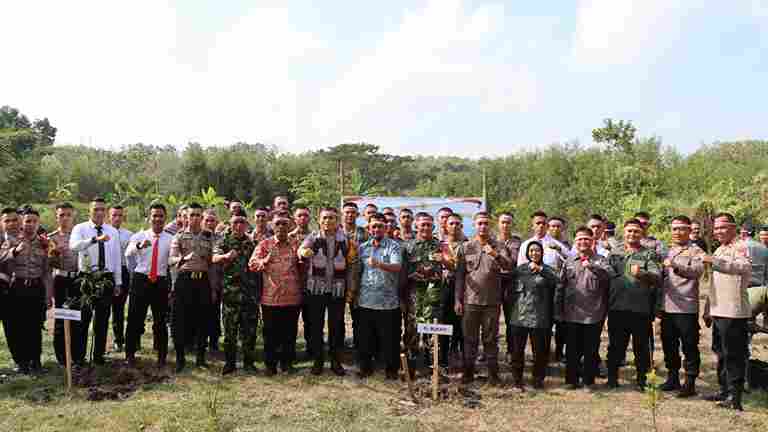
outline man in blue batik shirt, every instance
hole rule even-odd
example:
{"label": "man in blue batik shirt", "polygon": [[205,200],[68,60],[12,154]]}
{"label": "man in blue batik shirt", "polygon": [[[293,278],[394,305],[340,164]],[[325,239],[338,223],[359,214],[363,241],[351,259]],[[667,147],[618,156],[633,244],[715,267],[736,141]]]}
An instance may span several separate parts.
{"label": "man in blue batik shirt", "polygon": [[400,322],[399,273],[401,269],[401,248],[398,242],[386,236],[386,219],[383,214],[378,213],[371,216],[368,226],[370,238],[359,246],[359,287],[353,298],[358,308],[359,324],[358,322],[359,340],[358,351],[360,363],[359,378],[366,378],[373,374],[373,359],[377,351],[382,353],[386,369],[386,379],[397,379],[399,366]]}

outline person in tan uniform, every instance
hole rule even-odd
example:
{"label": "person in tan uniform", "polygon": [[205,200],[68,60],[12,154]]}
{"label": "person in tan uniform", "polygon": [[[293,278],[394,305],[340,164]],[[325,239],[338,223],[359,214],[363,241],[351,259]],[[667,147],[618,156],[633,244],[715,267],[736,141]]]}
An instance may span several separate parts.
{"label": "person in tan uniform", "polygon": [[[2,320],[6,342],[12,338],[12,332],[11,328],[13,324],[9,321],[12,309],[10,306],[10,289],[11,275],[6,264],[0,262],[0,320]],[[10,207],[5,207],[0,212],[0,245],[7,240],[15,238],[18,234],[19,217],[16,208]],[[14,368],[17,373],[20,369],[18,356],[12,345],[8,343],[11,356],[16,366]]]}
{"label": "person in tan uniform", "polygon": [[[667,378],[661,389],[665,391],[680,390],[679,397],[690,397],[696,394],[695,382],[699,374],[701,359],[698,345],[700,336],[699,317],[699,280],[704,272],[704,264],[703,259],[705,252],[690,240],[691,221],[686,215],[675,216],[671,224],[672,244],[663,260],[662,286],[657,312],[661,320],[661,335],[665,366],[668,372]],[[682,364],[679,351],[681,344],[685,359],[685,385],[680,387],[679,370]]]}
{"label": "person in tan uniform", "polygon": [[[76,283],[77,273],[77,256],[69,247],[70,235],[74,225],[75,210],[70,203],[61,203],[56,206],[55,212],[58,229],[47,235],[50,241],[49,256],[49,265],[52,271],[55,305],[58,309],[66,305],[71,309],[80,309],[80,285]],[[82,311],[82,321],[71,321],[72,344],[71,348],[72,352],[73,364],[80,366],[84,364],[87,344],[87,330],[86,323],[90,322],[90,311],[87,309]],[[54,349],[58,363],[63,366],[66,361],[64,334],[64,321],[56,320],[54,328]]]}
{"label": "person in tan uniform", "polygon": [[751,311],[748,294],[748,288],[751,278],[752,267],[747,244],[737,238],[738,229],[732,214],[720,213],[714,217],[714,235],[721,245],[714,253],[703,258],[705,263],[711,265],[713,271],[711,291],[705,306],[705,324],[713,326],[713,350],[717,356],[717,361],[720,390],[705,399],[718,402],[720,407],[742,411],[742,396],[745,379],[745,369],[747,354],[748,322],[751,317]]}
{"label": "person in tan uniform", "polygon": [[22,213],[22,228],[19,236],[14,239],[4,241],[0,247],[0,264],[6,264],[12,278],[9,295],[10,316],[6,324],[10,324],[8,344],[12,352],[16,352],[20,373],[43,373],[41,362],[42,346],[42,323],[45,317],[45,309],[52,306],[53,293],[48,264],[48,240],[46,234],[38,235],[39,214],[36,210],[29,208]]}
{"label": "person in tan uniform", "polygon": [[212,233],[202,229],[202,216],[203,210],[199,203],[191,203],[187,210],[189,221],[185,229],[175,235],[171,243],[169,266],[175,267],[179,272],[174,288],[175,293],[174,298],[175,325],[174,344],[176,352],[176,372],[182,372],[186,365],[185,356],[185,333],[189,327],[188,321],[193,321],[192,327],[196,335],[196,345],[197,351],[196,366],[201,367],[206,367],[206,329],[210,321],[211,306],[216,295],[212,288],[208,273],[211,265],[214,239]]}
{"label": "person in tan uniform", "polygon": [[490,237],[490,216],[485,212],[478,212],[473,217],[477,234],[463,245],[456,273],[456,285],[455,308],[457,314],[463,316],[462,323],[464,338],[464,368],[462,382],[467,385],[474,380],[475,366],[481,330],[484,352],[488,366],[489,383],[493,385],[500,383],[498,372],[498,339],[500,307],[502,300],[502,287],[500,274],[502,270],[510,270],[513,262],[505,245]]}

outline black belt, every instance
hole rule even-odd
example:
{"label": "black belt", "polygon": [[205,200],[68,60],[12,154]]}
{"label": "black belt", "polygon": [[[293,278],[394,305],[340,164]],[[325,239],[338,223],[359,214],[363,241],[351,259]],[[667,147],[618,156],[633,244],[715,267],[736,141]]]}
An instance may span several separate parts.
{"label": "black belt", "polygon": [[12,279],[12,285],[16,285],[18,283],[23,284],[23,285],[28,287],[33,285],[34,284],[38,283],[42,283],[42,278],[38,277],[39,278],[24,278],[18,277],[14,275]]}
{"label": "black belt", "polygon": [[189,275],[190,278],[194,280],[202,279],[208,276],[208,272],[197,272],[183,271],[179,273],[179,276],[185,275]]}

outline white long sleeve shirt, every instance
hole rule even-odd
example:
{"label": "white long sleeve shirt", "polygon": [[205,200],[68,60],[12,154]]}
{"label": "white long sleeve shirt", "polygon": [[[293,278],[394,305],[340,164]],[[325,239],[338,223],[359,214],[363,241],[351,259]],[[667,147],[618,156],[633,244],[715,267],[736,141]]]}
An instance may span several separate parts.
{"label": "white long sleeve shirt", "polygon": [[[126,250],[126,257],[134,257],[136,260],[135,272],[144,274],[148,276],[151,270],[151,265],[152,253],[156,234],[150,229],[138,232],[132,236]],[[158,255],[158,276],[167,276],[168,272],[168,260],[170,251],[170,247],[173,236],[164,231],[160,233]],[[140,249],[136,246],[145,240],[150,240],[152,245]]]}
{"label": "white long sleeve shirt", "polygon": [[[98,267],[98,243],[91,240],[98,235],[95,224],[91,221],[87,221],[79,224],[74,227],[71,233],[69,246],[72,251],[78,253],[78,267],[80,271],[91,271]],[[122,286],[122,258],[119,232],[113,227],[106,224],[102,224],[102,232],[110,237],[110,240],[104,243],[105,263],[105,271],[112,272],[116,286]]]}

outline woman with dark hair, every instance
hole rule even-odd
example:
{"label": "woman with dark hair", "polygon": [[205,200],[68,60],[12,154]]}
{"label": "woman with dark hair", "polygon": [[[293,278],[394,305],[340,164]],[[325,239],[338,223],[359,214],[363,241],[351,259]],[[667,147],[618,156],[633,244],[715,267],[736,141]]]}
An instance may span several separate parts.
{"label": "woman with dark hair", "polygon": [[537,241],[532,241],[527,244],[525,255],[528,262],[517,267],[514,272],[516,281],[511,292],[506,293],[511,307],[511,311],[507,325],[509,330],[512,334],[512,343],[511,362],[514,387],[520,390],[524,390],[523,379],[524,354],[527,341],[530,337],[534,357],[533,380],[533,386],[537,389],[543,388],[549,356],[549,340],[548,336],[553,323],[554,305],[554,299],[557,282],[557,278],[551,267],[543,263],[543,245]]}

